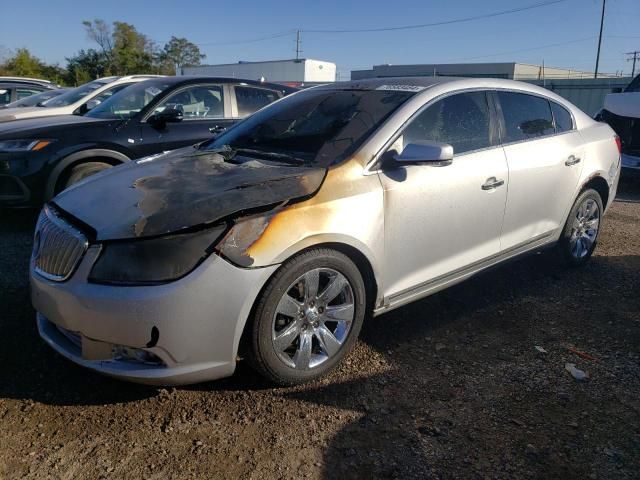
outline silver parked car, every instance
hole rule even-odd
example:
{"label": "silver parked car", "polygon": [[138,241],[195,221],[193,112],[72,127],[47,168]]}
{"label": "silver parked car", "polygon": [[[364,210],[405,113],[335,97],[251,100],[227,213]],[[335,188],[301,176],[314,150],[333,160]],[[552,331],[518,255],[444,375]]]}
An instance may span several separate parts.
{"label": "silver parked car", "polygon": [[114,377],[151,384],[185,384],[232,375],[239,355],[275,383],[293,384],[316,379],[337,365],[352,348],[367,315],[379,315],[450,286],[505,260],[552,245],[570,266],[584,264],[594,251],[603,215],[615,196],[620,170],[619,142],[609,126],[595,121],[556,94],[534,86],[506,80],[437,78],[388,78],[325,85],[296,93],[268,106],[211,141],[123,165],[88,178],[54,198],[42,211],[36,229],[31,268],[32,299],[41,336],[56,350],[78,364]]}

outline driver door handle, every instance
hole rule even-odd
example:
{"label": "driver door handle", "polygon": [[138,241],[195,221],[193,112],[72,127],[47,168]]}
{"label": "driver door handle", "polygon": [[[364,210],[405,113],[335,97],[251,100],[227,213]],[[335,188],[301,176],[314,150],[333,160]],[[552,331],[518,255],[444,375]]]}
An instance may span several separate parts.
{"label": "driver door handle", "polygon": [[213,134],[217,134],[222,132],[226,130],[226,127],[221,125],[216,125],[214,126],[209,128],[209,132]]}
{"label": "driver door handle", "polygon": [[504,180],[500,179],[495,178],[497,177],[491,177],[486,180],[486,182],[481,186],[482,190],[492,190],[505,184]]}
{"label": "driver door handle", "polygon": [[565,162],[565,165],[568,166],[574,165],[580,162],[581,160],[582,159],[573,155],[570,155]]}

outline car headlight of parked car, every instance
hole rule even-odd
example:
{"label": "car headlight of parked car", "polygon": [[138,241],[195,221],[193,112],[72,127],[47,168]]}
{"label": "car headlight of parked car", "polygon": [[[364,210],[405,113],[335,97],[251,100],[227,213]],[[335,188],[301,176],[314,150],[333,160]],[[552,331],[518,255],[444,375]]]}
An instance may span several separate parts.
{"label": "car headlight of parked car", "polygon": [[55,141],[51,139],[18,139],[14,140],[0,140],[0,152],[16,152],[37,151],[44,148]]}
{"label": "car headlight of parked car", "polygon": [[99,283],[131,285],[148,285],[164,283],[176,280],[186,275],[194,269],[206,258],[211,254],[218,240],[226,230],[227,226],[223,224],[210,228],[189,233],[167,235],[150,239],[140,239],[121,241],[104,242],[99,257],[92,268],[89,278],[92,282]]}

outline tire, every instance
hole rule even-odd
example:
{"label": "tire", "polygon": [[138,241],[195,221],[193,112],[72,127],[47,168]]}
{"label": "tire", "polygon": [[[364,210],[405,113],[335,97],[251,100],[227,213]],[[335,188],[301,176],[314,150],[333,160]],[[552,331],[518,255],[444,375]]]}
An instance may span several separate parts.
{"label": "tire", "polygon": [[63,187],[58,191],[62,191],[67,188],[85,178],[101,171],[113,167],[110,164],[102,162],[87,162],[74,166],[71,170]]}
{"label": "tire", "polygon": [[323,376],[337,366],[353,347],[359,334],[364,318],[367,304],[365,284],[358,268],[346,255],[331,249],[315,249],[303,253],[287,261],[268,282],[257,303],[249,329],[250,341],[248,359],[251,366],[270,381],[280,385],[293,385],[312,381]]}
{"label": "tire", "polygon": [[558,250],[565,263],[572,267],[582,266],[590,259],[596,247],[604,209],[601,197],[595,189],[586,189],[578,196],[570,212],[558,244]]}

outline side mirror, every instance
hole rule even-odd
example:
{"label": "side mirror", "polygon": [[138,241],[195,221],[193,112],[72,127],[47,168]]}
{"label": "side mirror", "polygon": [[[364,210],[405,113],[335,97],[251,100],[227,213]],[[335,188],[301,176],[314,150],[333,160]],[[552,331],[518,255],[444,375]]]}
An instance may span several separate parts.
{"label": "side mirror", "polygon": [[156,125],[163,125],[167,123],[175,123],[183,121],[184,115],[182,106],[167,106],[164,110],[155,113],[148,118],[149,123]]}
{"label": "side mirror", "polygon": [[415,141],[415,142],[407,144],[399,155],[394,156],[394,160],[400,164],[427,163],[439,166],[445,166],[451,164],[453,160],[454,151],[451,145],[443,143],[431,141]]}

